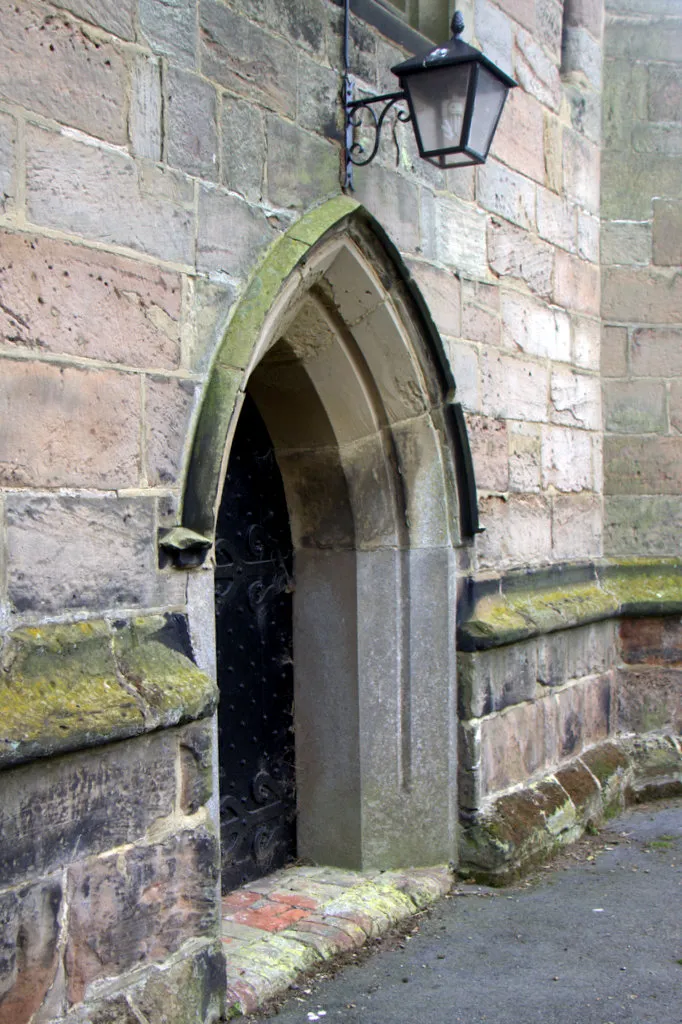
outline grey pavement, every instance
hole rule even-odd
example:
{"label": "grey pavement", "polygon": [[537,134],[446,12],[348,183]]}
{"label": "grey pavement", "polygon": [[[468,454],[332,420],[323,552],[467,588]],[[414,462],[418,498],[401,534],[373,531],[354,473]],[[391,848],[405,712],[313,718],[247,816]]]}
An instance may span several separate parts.
{"label": "grey pavement", "polygon": [[682,1024],[682,800],[634,809],[611,822],[600,835],[577,845],[553,865],[519,886],[494,890],[461,884],[406,936],[385,940],[370,957],[355,953],[357,967],[352,962],[332,977],[305,982],[279,1007],[278,1024],[330,1023],[338,1019],[351,1024],[479,1024]]}

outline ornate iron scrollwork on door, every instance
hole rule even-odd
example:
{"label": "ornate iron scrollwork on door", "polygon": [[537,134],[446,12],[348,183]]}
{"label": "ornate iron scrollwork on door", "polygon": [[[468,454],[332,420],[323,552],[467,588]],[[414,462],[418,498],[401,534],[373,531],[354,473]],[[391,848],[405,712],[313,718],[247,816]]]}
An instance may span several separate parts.
{"label": "ornate iron scrollwork on door", "polygon": [[219,722],[223,887],[225,891],[277,868],[295,855],[295,785],[293,719],[292,610],[292,548],[283,485],[268,432],[254,403],[247,395],[235,435],[218,520],[215,581],[218,676],[221,695]]}

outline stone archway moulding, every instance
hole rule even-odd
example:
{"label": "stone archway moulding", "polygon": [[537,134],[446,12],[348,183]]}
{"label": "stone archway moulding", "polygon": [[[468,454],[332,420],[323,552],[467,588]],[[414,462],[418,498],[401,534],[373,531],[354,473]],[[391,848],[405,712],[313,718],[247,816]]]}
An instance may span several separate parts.
{"label": "stone archway moulding", "polygon": [[211,539],[233,433],[247,385],[269,427],[287,493],[295,552],[294,635],[295,713],[299,854],[320,862],[358,868],[444,862],[456,857],[455,547],[461,538],[461,470],[456,419],[450,413],[454,386],[435,327],[398,254],[375,221],[354,201],[340,196],[309,213],[271,248],[237,307],[216,355],[194,438],[183,503],[182,526]]}

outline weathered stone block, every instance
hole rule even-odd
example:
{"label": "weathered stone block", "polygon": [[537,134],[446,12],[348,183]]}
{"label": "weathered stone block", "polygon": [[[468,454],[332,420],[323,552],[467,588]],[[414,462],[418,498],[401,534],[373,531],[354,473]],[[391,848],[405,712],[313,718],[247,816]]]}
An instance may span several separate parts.
{"label": "weathered stone block", "polygon": [[16,128],[16,123],[12,117],[3,113],[0,117],[0,213],[7,213],[13,205],[16,192],[16,157],[15,148],[17,139]]}
{"label": "weathered stone block", "polygon": [[557,709],[557,727],[558,757],[565,758],[573,756],[581,751],[584,745],[584,687],[580,685],[574,685],[557,693],[555,697]]}
{"label": "weathered stone block", "polygon": [[232,190],[241,194],[251,201],[259,201],[262,197],[262,190],[265,161],[265,139],[264,120],[262,112],[257,106],[225,96],[223,100],[222,111],[222,131],[221,182]]}
{"label": "weathered stone block", "polygon": [[585,494],[567,495],[558,494],[553,498],[552,529],[553,555],[557,561],[581,560],[600,557],[602,553],[602,503],[600,495]]}
{"label": "weathered stone block", "polygon": [[196,0],[139,0],[139,23],[142,36],[149,44],[155,53],[170,58],[176,64],[186,67],[196,67]]}
{"label": "weathered stone block", "polygon": [[545,165],[545,185],[554,192],[561,193],[563,189],[563,127],[562,122],[548,111],[544,112],[544,143]]}
{"label": "weathered stone block", "polygon": [[513,75],[512,54],[514,28],[509,18],[494,5],[485,0],[475,5],[475,33],[481,47],[490,59],[509,74]]}
{"label": "weathered stone block", "polygon": [[198,952],[151,972],[145,982],[133,990],[133,1000],[147,1020],[163,1024],[167,1021],[173,1024],[194,1024],[199,1020],[204,1024],[217,1024],[225,1019],[225,956],[219,943],[214,943]]}
{"label": "weathered stone block", "polygon": [[565,312],[548,306],[529,296],[519,293],[505,291],[502,296],[502,311],[503,339],[505,346],[513,350],[520,349],[528,354],[568,362],[571,358],[571,338],[569,317]]}
{"label": "weathered stone block", "polygon": [[624,668],[618,672],[617,695],[617,707],[618,729],[623,732],[643,733],[666,730],[678,735],[682,732],[682,671],[678,668],[657,667]]}
{"label": "weathered stone block", "polygon": [[[130,365],[173,369],[179,365],[180,353],[181,279],[179,275],[133,260],[47,238],[32,235],[1,233],[0,238],[0,330],[5,346],[76,355]],[[75,374],[77,382],[83,379],[81,374]]]}
{"label": "weathered stone block", "polygon": [[543,150],[544,128],[543,107],[538,100],[519,89],[511,92],[505,105],[504,113],[494,138],[491,150],[493,156],[512,168],[539,182],[544,182],[544,154]]}
{"label": "weathered stone block", "polygon": [[602,73],[602,51],[600,42],[582,27],[572,27],[567,25],[564,29],[562,49],[562,71],[564,75],[577,76],[577,80],[590,86],[596,90],[600,90]]}
{"label": "weathered stone block", "polygon": [[647,377],[676,377],[682,375],[682,328],[671,327],[671,328],[650,329],[644,328],[635,330],[632,337],[631,356],[632,371],[636,376]]}
{"label": "weathered stone block", "polygon": [[60,912],[63,900],[61,879],[53,877],[0,896],[0,1024],[23,1024],[31,1019],[41,1005],[57,974],[59,963]]}
{"label": "weathered stone block", "polygon": [[474,412],[480,410],[480,390],[478,353],[475,348],[464,343],[448,341],[447,348],[449,358],[456,384],[457,400],[462,403],[464,408]]}
{"label": "weathered stone block", "polygon": [[682,621],[677,617],[662,617],[646,618],[622,619],[619,624],[620,653],[623,661],[629,664],[651,664],[670,665],[682,663]]}
{"label": "weathered stone block", "polygon": [[493,418],[529,420],[539,422],[546,421],[548,417],[547,398],[548,371],[546,366],[493,351],[482,353],[480,366],[482,387],[481,392],[481,404],[483,413]]}
{"label": "weathered stone block", "polygon": [[0,446],[0,481],[6,485],[117,487],[134,486],[139,482],[139,423],[141,407],[139,381],[135,376],[108,370],[90,370],[24,361],[3,360],[0,388],[4,425]]}
{"label": "weathered stone block", "polygon": [[136,0],[59,0],[54,6],[67,10],[85,21],[104,29],[125,40],[133,40],[135,16],[137,5]]}
{"label": "weathered stone block", "polygon": [[509,441],[509,490],[520,492],[536,492],[540,490],[541,480],[541,441],[539,425],[531,423],[515,422],[508,425]]}
{"label": "weathered stone block", "polygon": [[193,263],[193,189],[191,183],[173,171],[147,164],[140,166],[120,152],[84,144],[76,140],[35,127],[27,127],[27,180],[26,184],[28,216],[35,223],[76,233],[88,238],[129,247],[172,261]]}
{"label": "weathered stone block", "polygon": [[654,214],[653,229],[653,263],[662,266],[682,266],[682,201],[666,200],[654,200],[653,205]]}
{"label": "weathered stone block", "polygon": [[289,117],[295,117],[297,63],[296,52],[291,43],[267,33],[259,26],[247,20],[215,0],[202,0],[199,8],[201,64],[203,74],[232,92],[260,102],[265,106]]}
{"label": "weathered stone block", "polygon": [[481,724],[481,768],[483,792],[488,795],[514,784],[526,780],[541,767],[555,762],[558,754],[557,743],[558,731],[557,706],[550,698],[528,702],[509,708],[505,712],[485,718]]}
{"label": "weathered stone block", "polygon": [[670,391],[668,399],[668,412],[671,428],[678,433],[682,433],[682,382],[678,380],[672,382],[670,386]]}
{"label": "weathered stone block", "polygon": [[627,495],[648,494],[680,494],[682,490],[682,437],[630,437],[606,436],[604,450],[606,493]]}
{"label": "weathered stone block", "polygon": [[339,185],[339,149],[335,144],[303,130],[285,120],[270,115],[267,119],[267,162],[268,194],[272,203],[278,206],[300,209],[308,206],[325,196],[337,193]]}
{"label": "weathered stone block", "polygon": [[106,608],[163,604],[162,593],[168,579],[168,598],[173,593],[182,600],[182,576],[166,578],[157,573],[153,501],[149,499],[81,498],[62,496],[32,498],[17,494],[6,499],[7,545],[10,565],[8,583],[9,599],[18,611],[63,612],[69,608]]}
{"label": "weathered stone block", "polygon": [[204,271],[214,271],[226,274],[238,280],[246,278],[262,252],[277,236],[276,230],[271,227],[264,213],[258,208],[251,206],[239,198],[214,187],[202,186],[199,193],[197,252],[197,268]]}
{"label": "weathered stone block", "polygon": [[458,673],[460,708],[460,717],[465,718],[478,718],[512,705],[531,699],[535,696],[536,676],[536,654],[535,641],[522,644],[514,644],[474,654],[461,654]]}
{"label": "weathered stone block", "polygon": [[651,121],[671,122],[680,120],[680,111],[682,111],[682,68],[669,64],[651,63],[648,68],[648,116]]}
{"label": "weathered stone block", "polygon": [[590,315],[599,316],[600,302],[600,277],[599,268],[590,263],[578,259],[558,249],[556,253],[556,266],[554,280],[553,298],[557,304],[566,308]]}
{"label": "weathered stone block", "polygon": [[537,195],[537,222],[539,235],[546,240],[571,252],[576,252],[576,210],[574,205],[563,198],[544,188],[539,188]]}
{"label": "weathered stone block", "polygon": [[591,490],[593,481],[591,436],[587,431],[557,426],[544,427],[542,446],[543,483],[545,487],[553,486],[560,491],[572,491]]}
{"label": "weathered stone block", "polygon": [[133,62],[129,118],[129,133],[132,155],[142,159],[147,159],[157,162],[161,160],[162,150],[162,116],[163,104],[161,88],[161,62],[159,58],[139,54]]}
{"label": "weathered stone block", "polygon": [[528,179],[492,161],[479,168],[477,182],[477,199],[482,207],[525,229],[535,228],[536,185]]}
{"label": "weathered stone block", "polygon": [[209,721],[192,724],[183,728],[179,736],[180,750],[180,804],[184,814],[194,814],[209,800],[213,792],[213,723]]}
{"label": "weathered stone block", "polygon": [[191,72],[170,67],[164,77],[165,95],[165,128],[166,156],[168,163],[190,174],[212,181],[218,180],[218,152],[217,97],[215,87]]}
{"label": "weathered stone block", "polygon": [[472,454],[475,470],[477,486],[482,489],[503,492],[507,490],[509,477],[508,459],[507,427],[505,421],[476,416],[469,416],[467,423]]}
{"label": "weathered stone block", "polygon": [[585,209],[595,214],[599,214],[600,198],[600,151],[598,146],[590,142],[576,132],[565,128],[563,142],[563,160],[564,186],[568,195],[572,197]]}
{"label": "weathered stone block", "polygon": [[658,153],[671,156],[682,154],[682,124],[650,123],[634,124],[632,131],[633,150],[640,153]]}
{"label": "weathered stone block", "polygon": [[604,385],[604,399],[605,427],[607,431],[635,434],[648,433],[666,433],[668,428],[665,385],[662,381],[640,380],[606,381]]}
{"label": "weathered stone block", "polygon": [[601,334],[600,321],[596,319],[593,320],[572,316],[573,340],[572,351],[574,364],[585,369],[599,370],[600,366]]}
{"label": "weathered stone block", "polygon": [[[69,863],[139,839],[157,819],[171,814],[175,804],[177,739],[173,732],[165,731],[80,753],[35,762],[3,773],[3,800],[0,816],[3,836],[0,863],[4,884],[14,885],[60,868]],[[103,668],[93,663],[92,668],[95,674]]]}
{"label": "weathered stone block", "polygon": [[596,145],[601,147],[602,141],[602,116],[601,91],[585,89],[581,86],[567,82],[564,86],[563,93],[567,102],[571,125],[574,130]]}
{"label": "weathered stone block", "polygon": [[682,19],[659,19],[654,17],[645,19],[619,19],[610,25],[605,37],[605,58],[622,58],[634,61],[680,63],[682,59]]}
{"label": "weathered stone block", "polygon": [[443,334],[453,337],[459,336],[461,327],[460,310],[460,280],[452,273],[438,268],[428,263],[409,260],[407,264],[411,274],[425,300],[436,325]]}
{"label": "weathered stone block", "polygon": [[652,196],[662,196],[675,199],[682,199],[682,177],[679,173],[679,157],[658,154],[630,152],[624,161],[622,152],[606,150],[603,154],[601,161],[602,174],[601,179],[602,205],[601,214],[604,219],[645,221],[651,218]]}
{"label": "weathered stone block", "polygon": [[563,5],[556,0],[536,0],[536,34],[538,39],[548,50],[558,66],[560,58],[562,27]]}
{"label": "weathered stone block", "polygon": [[355,177],[356,195],[372,214],[379,219],[392,240],[401,252],[413,254],[419,252],[421,240],[419,230],[420,201],[419,188],[412,182],[400,175],[373,164],[370,174],[368,170],[363,173],[361,168],[356,169]]}
{"label": "weathered stone block", "polygon": [[652,252],[652,243],[651,224],[647,222],[619,221],[607,221],[602,224],[601,245],[601,251],[602,263],[610,265],[627,265],[640,264],[645,265],[651,262]]}
{"label": "weathered stone block", "polygon": [[589,770],[577,760],[555,772],[555,778],[570,797],[580,816],[587,822],[593,823],[600,820],[602,816],[601,790],[595,778]]}
{"label": "weathered stone block", "polygon": [[682,532],[682,509],[678,497],[649,495],[643,496],[622,495],[605,499],[604,541],[605,553],[629,558],[635,550],[642,556],[679,556],[679,539]]}
{"label": "weathered stone block", "polygon": [[461,332],[464,337],[473,341],[481,342],[487,345],[499,345],[501,338],[501,324],[498,310],[494,311],[465,300],[462,306],[462,323]]}
{"label": "weathered stone block", "polygon": [[145,382],[146,463],[147,481],[153,486],[161,484],[175,484],[181,471],[184,452],[189,438],[189,425],[195,402],[196,386],[193,382],[171,379],[148,377]]}
{"label": "weathered stone block", "polygon": [[[341,108],[338,99],[339,93],[338,74],[332,70],[306,58],[303,54],[299,54],[298,59],[297,104],[297,120],[300,126],[331,139],[339,141],[342,136],[343,129]],[[295,5],[286,9],[295,10]],[[402,59],[397,55],[396,60]]]}
{"label": "weathered stone block", "polygon": [[507,499],[491,496],[479,500],[482,525],[486,527],[486,533],[480,538],[477,555],[479,567],[499,569],[548,561],[551,554],[551,513],[548,502],[540,495],[514,494]]}
{"label": "weathered stone block", "polygon": [[71,909],[66,957],[68,996],[70,1003],[80,1002],[96,979],[117,977],[144,959],[147,963],[162,960],[179,949],[190,938],[217,938],[220,906],[217,894],[219,871],[219,849],[214,835],[203,828],[194,831],[184,831],[156,845],[133,847],[96,860],[86,860],[69,869],[69,892]]}
{"label": "weathered stone block", "polygon": [[583,27],[588,30],[595,39],[600,39],[603,27],[604,13],[603,0],[570,0],[566,7],[566,22],[568,26]]}
{"label": "weathered stone block", "polygon": [[488,275],[486,253],[486,219],[485,214],[472,205],[455,198],[438,197],[436,210],[437,230],[436,251],[438,259],[459,273],[476,278],[484,278]]}
{"label": "weathered stone block", "polygon": [[516,76],[524,91],[534,97],[543,105],[557,111],[561,101],[561,82],[556,61],[548,57],[544,49],[536,43],[534,36],[521,29],[516,34],[515,68]]}
{"label": "weathered stone block", "polygon": [[119,50],[108,41],[92,42],[78,24],[43,3],[26,0],[21,4],[10,5],[4,13],[2,37],[0,41],[0,94],[6,99],[92,135],[121,145],[127,141],[126,106],[127,67]]}
{"label": "weathered stone block", "polygon": [[601,361],[601,372],[604,377],[623,377],[627,375],[628,334],[626,327],[604,326],[602,330]]}
{"label": "weathered stone block", "polygon": [[545,242],[537,241],[525,231],[492,218],[489,223],[487,234],[488,256],[492,271],[500,277],[511,276],[525,281],[531,291],[547,299],[552,295],[555,254],[553,248]]}
{"label": "weathered stone block", "polygon": [[607,620],[594,623],[571,630],[567,635],[567,679],[579,679],[586,676],[602,674],[613,668],[617,660],[616,629],[614,621]]}
{"label": "weathered stone block", "polygon": [[537,681],[544,686],[555,686],[562,685],[567,679],[566,659],[567,655],[567,646],[571,634],[568,630],[539,636],[536,642],[537,654]]}
{"label": "weathered stone block", "polygon": [[599,263],[600,245],[600,220],[595,216],[578,211],[578,224],[577,243],[578,255],[594,263]]}

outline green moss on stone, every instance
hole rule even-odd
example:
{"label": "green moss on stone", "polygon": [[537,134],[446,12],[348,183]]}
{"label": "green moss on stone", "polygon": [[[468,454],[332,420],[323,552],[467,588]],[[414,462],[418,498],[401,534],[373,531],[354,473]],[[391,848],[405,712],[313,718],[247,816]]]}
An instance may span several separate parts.
{"label": "green moss on stone", "polygon": [[286,236],[305,243],[310,247],[314,244],[329,230],[342,219],[348,216],[360,208],[360,204],[346,195],[340,195],[310,211],[287,231]]}

